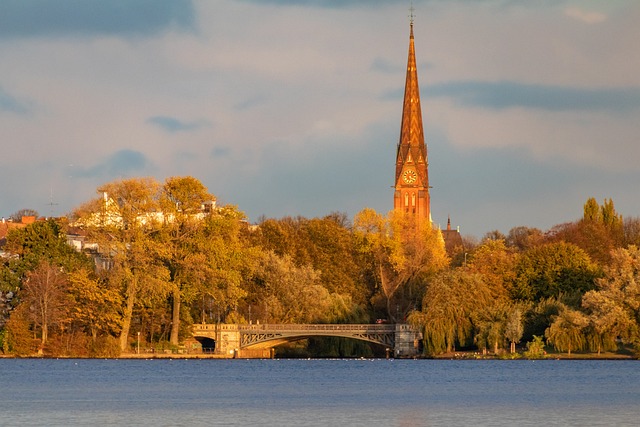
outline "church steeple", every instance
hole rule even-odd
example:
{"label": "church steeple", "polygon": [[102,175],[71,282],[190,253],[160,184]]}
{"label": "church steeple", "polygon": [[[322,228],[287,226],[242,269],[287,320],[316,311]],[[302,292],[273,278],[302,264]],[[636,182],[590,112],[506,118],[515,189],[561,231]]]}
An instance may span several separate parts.
{"label": "church steeple", "polygon": [[394,209],[413,214],[421,218],[431,220],[430,213],[430,205],[427,149],[424,141],[424,137],[415,51],[413,24],[413,7],[410,16],[410,36],[406,78],[400,136],[397,148],[395,180]]}

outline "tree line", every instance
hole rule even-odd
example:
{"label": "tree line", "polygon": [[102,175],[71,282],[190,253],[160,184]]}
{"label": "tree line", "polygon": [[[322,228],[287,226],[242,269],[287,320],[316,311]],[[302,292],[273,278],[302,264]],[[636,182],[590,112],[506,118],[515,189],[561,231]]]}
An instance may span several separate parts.
{"label": "tree line", "polygon": [[[640,301],[640,219],[619,216],[610,199],[599,205],[594,198],[585,202],[583,219],[542,230],[526,227],[514,227],[506,236],[494,230],[477,242],[470,238],[452,252],[446,254],[440,231],[401,213],[381,214],[366,208],[351,219],[339,212],[320,218],[288,217],[278,219],[262,218],[253,226],[236,206],[214,206],[215,198],[197,178],[171,177],[162,182],[147,177],[109,182],[98,189],[99,196],[76,208],[66,219],[49,219],[9,231],[0,265],[0,340],[3,353],[19,355],[86,356],[113,356],[132,351],[141,340],[143,348],[176,349],[189,337],[193,323],[347,323],[408,322],[423,330],[425,355],[436,355],[470,348],[482,353],[509,354],[526,347],[529,356],[539,355],[545,343],[561,352],[634,350],[639,341]],[[310,339],[287,350],[302,355],[343,357],[381,355],[381,350],[363,343],[339,338]],[[81,252],[68,245],[66,237],[76,233],[86,242]]]}

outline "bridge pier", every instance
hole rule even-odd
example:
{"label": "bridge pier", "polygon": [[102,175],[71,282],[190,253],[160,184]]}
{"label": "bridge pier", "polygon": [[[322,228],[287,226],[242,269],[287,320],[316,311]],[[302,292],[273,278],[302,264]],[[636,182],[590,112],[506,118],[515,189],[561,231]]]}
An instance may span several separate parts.
{"label": "bridge pier", "polygon": [[226,358],[273,358],[273,347],[283,343],[315,336],[333,336],[357,339],[376,343],[387,347],[389,356],[396,358],[407,358],[416,357],[419,353],[419,343],[422,337],[420,333],[408,324],[383,324],[367,325],[329,324],[307,325],[283,324],[271,325],[205,324],[195,324],[193,328],[194,337],[202,343],[214,340],[213,354]]}
{"label": "bridge pier", "polygon": [[394,344],[394,357],[399,358],[411,358],[419,355],[419,345],[422,338],[422,334],[416,331],[411,325],[405,324],[396,324]]}

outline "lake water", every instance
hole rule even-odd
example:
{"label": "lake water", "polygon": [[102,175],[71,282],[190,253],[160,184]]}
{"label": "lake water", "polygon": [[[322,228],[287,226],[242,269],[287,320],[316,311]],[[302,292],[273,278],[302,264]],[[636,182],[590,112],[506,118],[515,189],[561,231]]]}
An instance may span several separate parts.
{"label": "lake water", "polygon": [[607,426],[640,425],[640,361],[468,361],[420,360],[72,360],[0,359],[0,426],[126,425],[183,426],[408,426]]}

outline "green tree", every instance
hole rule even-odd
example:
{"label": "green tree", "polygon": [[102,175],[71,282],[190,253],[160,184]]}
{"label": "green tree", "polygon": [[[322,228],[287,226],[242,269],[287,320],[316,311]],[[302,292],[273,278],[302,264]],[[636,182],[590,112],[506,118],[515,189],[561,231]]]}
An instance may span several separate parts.
{"label": "green tree", "polygon": [[556,242],[538,246],[523,252],[520,256],[516,265],[516,276],[511,291],[511,296],[517,300],[536,302],[546,298],[556,298],[563,294],[581,294],[594,288],[594,280],[599,274],[599,270],[584,251],[575,245],[563,242]]}
{"label": "green tree", "polygon": [[602,222],[602,216],[601,209],[595,198],[589,198],[585,204],[583,210],[584,211],[583,215],[583,219],[586,221],[598,222]]}
{"label": "green tree", "polygon": [[8,267],[10,274],[15,278],[6,280],[16,283],[23,279],[28,272],[37,268],[44,260],[61,267],[67,272],[82,268],[92,268],[91,259],[85,255],[75,251],[72,247],[67,244],[65,230],[61,224],[53,220],[46,221],[38,221],[25,227],[12,229],[7,236],[5,251],[12,254],[17,255],[17,259],[10,260]]}
{"label": "green tree", "polygon": [[540,359],[544,358],[546,353],[544,349],[544,344],[543,337],[541,336],[534,335],[532,341],[526,343],[527,350],[524,352],[524,356],[529,359]]}
{"label": "green tree", "polygon": [[524,332],[523,319],[523,309],[518,306],[513,306],[508,309],[505,327],[505,338],[510,342],[510,351],[513,355],[516,351],[516,344],[520,342]]}
{"label": "green tree", "polygon": [[491,304],[484,307],[472,314],[473,323],[476,333],[474,340],[478,347],[484,350],[489,346],[493,347],[493,353],[498,355],[499,349],[503,343],[505,336],[507,315],[505,306],[501,304]]}

